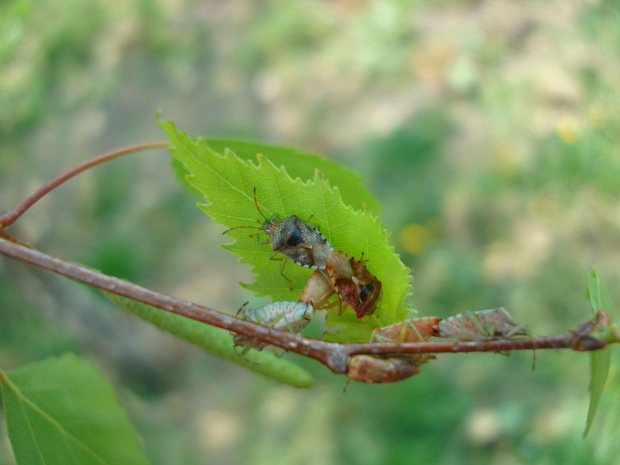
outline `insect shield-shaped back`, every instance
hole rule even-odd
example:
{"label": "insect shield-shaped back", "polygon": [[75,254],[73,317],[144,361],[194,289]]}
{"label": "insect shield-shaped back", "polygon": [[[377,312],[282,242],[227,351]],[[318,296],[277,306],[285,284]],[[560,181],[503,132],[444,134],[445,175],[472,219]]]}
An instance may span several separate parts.
{"label": "insect shield-shaped back", "polygon": [[346,374],[349,379],[356,381],[370,384],[379,383],[388,383],[400,381],[420,373],[419,368],[413,363],[407,359],[403,358],[389,358],[385,359],[367,355],[355,355],[350,358]]}
{"label": "insect shield-shaped back", "polygon": [[382,287],[382,283],[368,271],[363,262],[352,257],[341,251],[330,253],[327,263],[327,269],[332,282],[338,293],[341,300],[345,302],[356,312],[357,318],[361,318],[374,312],[377,302],[381,295]]}
{"label": "insect shield-shaped back", "polygon": [[308,268],[321,269],[325,269],[328,256],[333,249],[324,236],[317,230],[310,226],[293,214],[282,219],[277,219],[265,221],[262,225],[264,232],[268,235],[270,245],[274,253],[281,253],[287,258],[297,264]]}
{"label": "insect shield-shaped back", "polygon": [[494,309],[471,312],[456,315],[441,321],[435,328],[439,337],[452,338],[457,338],[461,340],[468,340],[483,339],[491,337],[500,337],[509,338],[520,335],[524,336],[530,334],[526,326],[513,320],[509,313],[502,306]]}
{"label": "insect shield-shaped back", "polygon": [[404,343],[407,342],[422,342],[430,339],[430,337],[435,336],[435,327],[441,320],[441,318],[435,317],[423,317],[419,318],[410,319],[397,323],[388,326],[375,329],[371,337],[371,342],[378,341],[391,341]]}
{"label": "insect shield-shaped back", "polygon": [[[284,267],[287,259],[301,266],[317,269],[325,269],[328,256],[333,250],[326,238],[316,229],[305,222],[295,215],[291,215],[281,218],[276,214],[266,218],[259,206],[256,193],[256,188],[254,188],[254,201],[256,208],[265,221],[257,220],[261,227],[256,229],[261,229],[268,237],[268,241],[273,251],[270,260],[278,253],[284,255],[280,269],[281,274],[288,282],[292,290],[292,281],[284,275]],[[224,234],[234,229],[247,228],[254,228],[250,226],[237,226],[224,231]]]}

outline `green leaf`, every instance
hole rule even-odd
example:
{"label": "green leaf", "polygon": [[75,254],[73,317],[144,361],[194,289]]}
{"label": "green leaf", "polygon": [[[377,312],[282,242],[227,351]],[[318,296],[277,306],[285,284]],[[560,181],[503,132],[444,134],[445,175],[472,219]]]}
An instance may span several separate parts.
{"label": "green leaf", "polygon": [[613,322],[613,312],[611,312],[611,302],[607,290],[598,273],[594,268],[587,276],[587,287],[585,293],[586,298],[590,301],[592,313],[596,315],[597,311],[602,308],[607,310]]}
{"label": "green leaf", "polygon": [[[306,180],[313,179],[316,169],[320,170],[324,177],[338,186],[344,203],[361,208],[365,206],[376,211],[381,205],[364,185],[364,181],[361,175],[319,155],[300,151],[296,148],[284,147],[262,144],[257,142],[231,139],[207,138],[206,143],[213,151],[223,155],[228,149],[244,160],[254,160],[258,154],[263,155],[277,166],[284,166],[291,177]],[[180,161],[173,159],[172,168],[177,178],[195,195],[202,197],[200,193],[188,183],[186,177],[188,173]]]}
{"label": "green leaf", "polygon": [[249,351],[244,357],[250,362],[245,360],[234,350],[232,337],[229,332],[197,321],[110,293],[103,293],[116,305],[155,325],[161,329],[200,347],[210,353],[222,357],[251,370],[281,382],[295,387],[304,388],[313,385],[313,378],[309,373],[300,367],[284,359],[279,358],[268,352]]}
{"label": "green leaf", "polygon": [[315,169],[319,169],[325,178],[338,187],[344,203],[359,208],[363,208],[365,203],[369,208],[375,210],[379,208],[379,202],[364,185],[364,178],[358,173],[348,169],[337,163],[316,154],[301,151],[296,148],[275,146],[249,141],[214,138],[207,138],[206,142],[213,151],[223,154],[228,149],[244,160],[254,160],[258,154],[262,154],[278,167],[284,166],[289,175],[294,179],[298,177],[305,181],[314,178]]}
{"label": "green leaf", "polygon": [[[284,166],[291,177],[306,180],[313,178],[316,169],[320,170],[326,178],[333,182],[336,180],[344,202],[362,209],[366,205],[370,208],[375,210],[379,208],[379,203],[373,195],[366,189],[361,175],[319,155],[301,151],[295,148],[276,146],[241,140],[213,138],[206,138],[206,142],[213,151],[222,154],[229,150],[236,154],[240,158],[246,160],[254,160],[258,154],[264,155],[277,166]],[[172,168],[177,178],[195,195],[203,196],[188,183],[186,177],[188,173],[180,161],[173,159]]]}
{"label": "green leaf", "polygon": [[[609,345],[603,349],[590,352],[591,360],[590,400],[586,424],[583,436],[586,437],[591,427],[597,411],[604,386],[609,372],[611,357],[611,347]],[[611,302],[607,290],[598,273],[596,270],[592,270],[587,277],[586,297],[590,301],[592,310],[594,314],[601,308],[607,309],[611,319],[613,314],[611,307]]]}
{"label": "green leaf", "polygon": [[[342,341],[365,340],[374,326],[391,324],[402,320],[406,314],[404,300],[411,290],[409,269],[404,266],[388,243],[386,231],[382,229],[379,220],[367,210],[356,210],[343,203],[338,189],[317,173],[311,181],[293,180],[283,166],[279,168],[263,156],[258,156],[258,164],[244,161],[227,149],[223,155],[216,153],[203,139],[193,140],[185,133],[177,130],[173,122],[158,122],[171,142],[170,152],[191,173],[188,180],[193,187],[202,193],[208,203],[200,206],[213,220],[228,227],[243,226],[258,227],[257,220],[262,219],[254,204],[253,191],[255,187],[262,212],[267,216],[277,213],[281,217],[294,214],[305,220],[312,215],[312,223],[319,224],[320,230],[335,248],[358,258],[364,253],[368,270],[383,282],[383,298],[375,317],[366,318],[367,329],[364,333],[364,339],[360,339],[359,330],[349,323],[351,310],[347,309],[341,317],[337,315],[337,309],[328,316],[329,325],[344,327],[337,335],[330,334],[329,338]],[[228,232],[235,240],[224,247],[238,255],[241,262],[251,265],[256,278],[254,283],[243,285],[259,296],[269,296],[273,302],[297,300],[312,270],[288,263],[284,272],[293,282],[293,290],[289,290],[289,284],[280,274],[280,261],[268,260],[272,252],[268,244],[260,244],[255,237],[250,237],[251,230],[238,229]]]}
{"label": "green leaf", "polygon": [[63,356],[32,364],[5,374],[0,369],[0,379],[9,436],[18,465],[58,465],[147,464],[147,459],[137,440],[136,433],[125,413],[118,403],[112,388],[97,370],[71,353]]}

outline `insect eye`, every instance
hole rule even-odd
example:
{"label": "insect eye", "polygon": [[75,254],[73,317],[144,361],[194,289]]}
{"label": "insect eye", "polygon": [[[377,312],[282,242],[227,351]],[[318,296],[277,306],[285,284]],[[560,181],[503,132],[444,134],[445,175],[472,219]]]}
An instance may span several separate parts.
{"label": "insect eye", "polygon": [[295,228],[291,233],[287,239],[286,241],[286,245],[289,246],[293,247],[303,243],[304,242],[303,238],[303,234],[299,228]]}

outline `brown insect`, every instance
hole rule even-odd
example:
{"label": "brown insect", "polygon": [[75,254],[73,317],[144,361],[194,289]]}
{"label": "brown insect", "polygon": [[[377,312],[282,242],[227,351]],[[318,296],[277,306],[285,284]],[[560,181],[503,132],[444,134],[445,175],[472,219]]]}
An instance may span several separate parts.
{"label": "brown insect", "polygon": [[521,335],[526,336],[530,334],[527,326],[513,320],[509,313],[502,306],[494,309],[462,313],[440,321],[434,328],[437,336],[445,338],[457,338],[461,340],[468,340],[485,339],[491,337],[500,337],[509,338]]}
{"label": "brown insect", "polygon": [[[247,303],[242,306],[237,313],[242,319],[264,325],[276,330],[284,331],[287,330],[294,334],[298,333],[308,325],[314,313],[314,308],[310,303],[302,302],[283,301],[270,304],[257,309],[249,309],[245,308]],[[261,352],[268,344],[254,338],[250,338],[233,332],[234,347],[244,346],[240,355],[244,355],[251,347]]]}
{"label": "brown insect", "polygon": [[354,355],[350,357],[347,368],[347,377],[351,380],[370,384],[379,383],[390,383],[403,380],[420,373],[419,366],[435,358],[433,355],[416,355],[404,357],[394,357],[382,358],[377,356],[367,355]]}
{"label": "brown insect", "polygon": [[291,215],[281,218],[276,214],[266,217],[261,210],[257,202],[256,188],[254,188],[254,202],[258,211],[264,219],[264,223],[258,220],[261,227],[257,228],[250,226],[239,226],[228,229],[223,234],[235,229],[245,228],[260,229],[268,236],[267,240],[259,243],[263,244],[269,242],[273,252],[269,258],[273,260],[276,254],[281,253],[284,257],[281,263],[280,271],[282,276],[289,281],[290,288],[292,289],[292,281],[283,274],[287,258],[297,264],[308,268],[325,269],[327,265],[327,259],[333,249],[327,240],[316,228],[311,226],[295,215]]}
{"label": "brown insect", "polygon": [[374,312],[376,306],[382,291],[382,283],[368,271],[364,264],[363,255],[360,261],[340,251],[330,253],[327,262],[327,271],[332,281],[334,287],[338,293],[341,300],[348,304],[356,313],[357,318],[361,318]]}
{"label": "brown insect", "polygon": [[436,335],[434,328],[441,320],[441,318],[435,317],[425,317],[421,318],[410,319],[384,327],[375,329],[372,334],[371,338],[371,342],[380,341],[413,342],[422,342],[427,340]]}
{"label": "brown insect", "polygon": [[325,306],[328,300],[336,291],[330,279],[326,275],[324,270],[316,270],[311,276],[301,294],[299,299],[300,301],[309,303],[316,309],[321,309],[330,307],[332,305]]}
{"label": "brown insect", "polygon": [[598,338],[591,336],[592,331],[599,331],[606,327],[610,324],[610,318],[608,313],[603,309],[599,309],[596,314],[595,318],[587,321],[575,329],[570,331],[574,336],[571,342],[571,347],[573,350],[580,351],[595,350],[605,347],[606,343]]}

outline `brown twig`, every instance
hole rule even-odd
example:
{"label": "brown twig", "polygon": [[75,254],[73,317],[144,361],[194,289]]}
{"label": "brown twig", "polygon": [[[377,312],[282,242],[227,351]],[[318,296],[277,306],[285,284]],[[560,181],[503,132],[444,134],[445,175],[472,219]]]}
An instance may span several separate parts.
{"label": "brown twig", "polygon": [[130,153],[155,148],[163,148],[169,145],[169,141],[154,141],[129,146],[103,154],[87,161],[67,171],[48,182],[28,197],[13,209],[4,215],[0,217],[0,229],[7,227],[17,220],[20,216],[45,195],[57,187],[78,174],[92,167]]}
{"label": "brown twig", "polygon": [[[0,253],[23,262],[28,263],[100,289],[180,315],[237,333],[314,359],[325,365],[334,373],[343,374],[347,372],[348,358],[352,355],[365,354],[387,356],[410,354],[477,352],[570,348],[575,338],[575,332],[570,332],[560,335],[532,338],[485,340],[469,342],[451,342],[435,341],[412,343],[384,342],[378,343],[356,343],[338,344],[291,334],[285,331],[279,331],[201,306],[152,291],[132,283],[115,278],[78,264],[56,258],[34,249],[0,238]],[[606,342],[596,339],[583,350],[595,350],[605,347]]]}
{"label": "brown twig", "polygon": [[279,331],[201,306],[152,291],[132,283],[109,276],[82,265],[55,258],[29,246],[4,230],[21,216],[24,212],[45,195],[64,182],[89,168],[129,153],[153,148],[166,147],[169,143],[165,140],[134,145],[103,154],[73,168],[47,183],[8,213],[0,217],[0,253],[103,290],[248,337],[312,358],[327,366],[334,373],[343,374],[347,372],[350,357],[356,355],[377,355],[383,357],[395,357],[417,354],[475,352],[572,348],[576,350],[595,350],[605,347],[606,342],[574,331],[560,335],[535,338],[483,340],[468,342],[433,341],[412,343],[384,342],[380,343],[358,343],[338,344],[291,334],[284,331]]}

